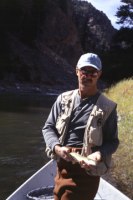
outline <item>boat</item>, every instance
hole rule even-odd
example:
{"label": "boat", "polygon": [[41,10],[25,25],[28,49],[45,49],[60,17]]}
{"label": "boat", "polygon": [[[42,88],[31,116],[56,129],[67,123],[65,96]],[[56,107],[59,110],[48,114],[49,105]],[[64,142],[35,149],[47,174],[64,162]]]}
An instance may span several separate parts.
{"label": "boat", "polygon": [[[56,163],[54,160],[50,160],[50,161],[34,174],[26,181],[14,192],[5,200],[24,200],[31,199],[38,200],[42,200],[46,199],[53,200],[53,196],[54,180],[55,175],[56,171]],[[122,200],[132,200],[125,195],[109,183],[102,178],[100,178],[100,183],[98,191],[95,197],[95,200],[115,200],[113,199]],[[43,195],[42,193],[43,191]]]}

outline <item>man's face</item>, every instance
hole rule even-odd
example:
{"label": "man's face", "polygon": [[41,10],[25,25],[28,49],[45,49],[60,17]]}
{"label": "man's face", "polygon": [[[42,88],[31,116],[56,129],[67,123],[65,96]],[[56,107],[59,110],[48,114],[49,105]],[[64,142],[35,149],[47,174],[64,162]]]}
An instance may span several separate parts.
{"label": "man's face", "polygon": [[99,71],[96,69],[90,66],[86,66],[84,67],[80,68],[82,69],[76,69],[76,72],[78,77],[79,85],[86,87],[90,87],[91,85],[91,87],[96,85],[97,84],[97,80],[98,80],[101,74],[101,71]]}

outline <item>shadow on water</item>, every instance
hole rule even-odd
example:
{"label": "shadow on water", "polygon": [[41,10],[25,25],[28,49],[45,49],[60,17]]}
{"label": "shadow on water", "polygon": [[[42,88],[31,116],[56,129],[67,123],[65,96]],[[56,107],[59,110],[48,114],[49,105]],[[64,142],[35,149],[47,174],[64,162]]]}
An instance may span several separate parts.
{"label": "shadow on water", "polygon": [[37,170],[45,164],[48,160],[45,154],[45,145],[41,131],[44,124],[49,113],[51,107],[56,98],[55,96],[43,96],[43,97],[31,95],[32,96],[20,95],[22,96],[15,95],[17,96],[7,95],[1,95],[0,98],[0,182],[1,200],[6,198],[19,186]]}
{"label": "shadow on water", "polygon": [[8,111],[19,112],[23,111],[22,112],[33,109],[37,108],[42,107],[50,108],[53,103],[55,100],[57,96],[53,95],[54,96],[45,96],[29,95],[16,95],[2,94],[4,95],[0,95],[0,111]]}

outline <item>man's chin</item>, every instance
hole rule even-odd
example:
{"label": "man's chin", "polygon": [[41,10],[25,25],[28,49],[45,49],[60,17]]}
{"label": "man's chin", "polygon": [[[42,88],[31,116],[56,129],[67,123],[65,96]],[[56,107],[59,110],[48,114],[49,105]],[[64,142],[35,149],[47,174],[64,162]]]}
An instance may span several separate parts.
{"label": "man's chin", "polygon": [[87,83],[85,84],[81,84],[82,89],[83,88],[87,88],[92,87],[92,84],[91,83]]}
{"label": "man's chin", "polygon": [[86,80],[88,81],[82,81],[82,85],[87,86],[91,85],[92,83],[92,81],[90,80]]}

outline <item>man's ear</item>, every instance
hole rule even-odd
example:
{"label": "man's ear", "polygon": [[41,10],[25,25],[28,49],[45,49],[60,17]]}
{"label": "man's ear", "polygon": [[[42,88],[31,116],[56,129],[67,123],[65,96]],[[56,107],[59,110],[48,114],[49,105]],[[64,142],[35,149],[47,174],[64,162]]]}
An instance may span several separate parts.
{"label": "man's ear", "polygon": [[98,78],[100,78],[102,74],[102,71],[99,71],[98,76]]}
{"label": "man's ear", "polygon": [[78,69],[76,67],[76,74],[78,77]]}

